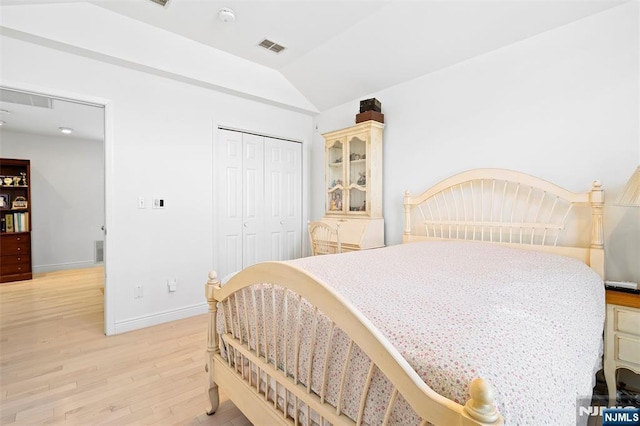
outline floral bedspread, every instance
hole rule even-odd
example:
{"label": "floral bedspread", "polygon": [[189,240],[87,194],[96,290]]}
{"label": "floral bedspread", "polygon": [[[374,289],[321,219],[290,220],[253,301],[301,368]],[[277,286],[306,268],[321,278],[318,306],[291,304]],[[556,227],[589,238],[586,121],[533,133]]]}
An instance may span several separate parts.
{"label": "floral bedspread", "polygon": [[[440,394],[462,404],[468,399],[468,386],[475,377],[482,377],[492,385],[496,394],[496,404],[509,425],[576,424],[576,398],[591,397],[595,373],[600,365],[605,307],[603,282],[598,275],[581,262],[566,257],[475,242],[428,242],[398,245],[376,250],[303,258],[287,262],[302,268],[331,285],[357,308],[386,336],[430,387]],[[402,423],[411,417],[410,413],[398,413],[393,416]],[[347,394],[345,404],[357,407],[357,396],[351,402]]]}

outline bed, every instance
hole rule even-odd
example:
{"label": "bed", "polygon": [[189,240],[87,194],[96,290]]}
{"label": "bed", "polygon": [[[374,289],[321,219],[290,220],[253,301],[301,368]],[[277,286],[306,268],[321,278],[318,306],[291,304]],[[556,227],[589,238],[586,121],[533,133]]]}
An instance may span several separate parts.
{"label": "bed", "polygon": [[525,424],[576,424],[576,399],[590,398],[595,372],[600,366],[604,312],[604,251],[602,221],[604,191],[597,181],[588,192],[574,193],[524,173],[500,169],[477,169],[451,176],[418,196],[404,195],[404,244],[380,249],[253,265],[222,283],[215,272],[211,272],[205,289],[210,312],[207,355],[208,387],[212,415],[218,407],[218,385],[254,424],[340,424],[434,424],[438,425]]}

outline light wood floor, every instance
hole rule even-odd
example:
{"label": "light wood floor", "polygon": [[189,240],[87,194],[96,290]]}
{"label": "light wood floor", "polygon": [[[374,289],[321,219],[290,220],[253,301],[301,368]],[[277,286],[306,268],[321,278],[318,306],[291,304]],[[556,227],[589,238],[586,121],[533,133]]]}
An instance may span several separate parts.
{"label": "light wood floor", "polygon": [[103,335],[103,268],[77,270],[40,274],[29,281],[0,284],[0,425],[63,424],[76,425],[95,424],[160,424],[240,426],[251,424],[222,393],[220,407],[215,415],[207,417],[206,378],[204,370],[207,320],[205,315],[109,337]]}

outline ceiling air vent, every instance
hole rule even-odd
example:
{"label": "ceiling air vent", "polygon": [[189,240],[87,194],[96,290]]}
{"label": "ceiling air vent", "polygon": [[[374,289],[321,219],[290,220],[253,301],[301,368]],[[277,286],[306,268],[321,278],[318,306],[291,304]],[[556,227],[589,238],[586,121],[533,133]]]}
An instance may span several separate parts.
{"label": "ceiling air vent", "polygon": [[153,2],[166,7],[170,0],[150,0]]}
{"label": "ceiling air vent", "polygon": [[267,39],[265,39],[259,43],[259,46],[276,53],[279,53],[285,49],[285,47]]}
{"label": "ceiling air vent", "polygon": [[5,102],[24,105],[52,109],[52,99],[48,97],[29,93],[16,91],[5,89],[0,89],[0,101]]}

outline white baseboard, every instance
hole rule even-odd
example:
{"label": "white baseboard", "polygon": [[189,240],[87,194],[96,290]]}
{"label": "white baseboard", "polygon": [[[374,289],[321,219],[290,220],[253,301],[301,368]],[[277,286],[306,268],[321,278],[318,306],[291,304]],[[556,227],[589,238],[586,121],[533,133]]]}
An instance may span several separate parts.
{"label": "white baseboard", "polygon": [[86,261],[73,262],[57,264],[34,266],[32,268],[32,273],[42,273],[59,271],[61,270],[78,269],[94,267],[104,264],[102,263],[97,263],[92,260]]}
{"label": "white baseboard", "polygon": [[206,302],[201,304],[169,311],[136,318],[117,322],[116,321],[114,334],[118,334],[165,323],[207,313],[208,311],[208,305]]}

